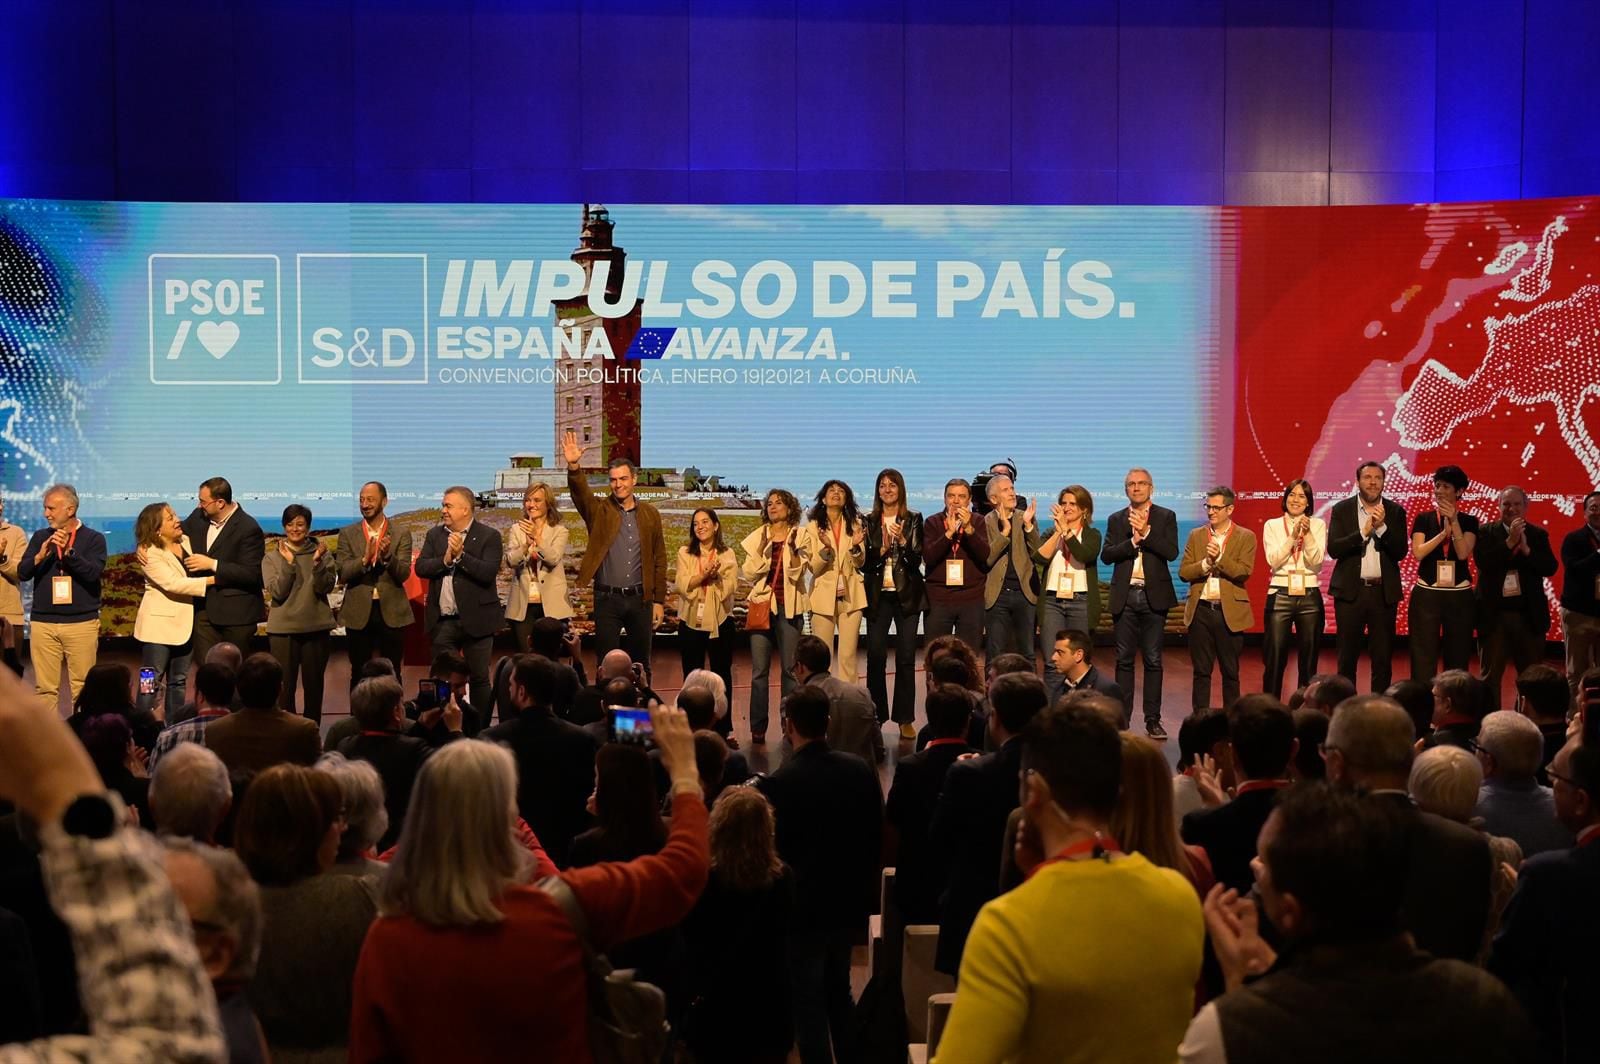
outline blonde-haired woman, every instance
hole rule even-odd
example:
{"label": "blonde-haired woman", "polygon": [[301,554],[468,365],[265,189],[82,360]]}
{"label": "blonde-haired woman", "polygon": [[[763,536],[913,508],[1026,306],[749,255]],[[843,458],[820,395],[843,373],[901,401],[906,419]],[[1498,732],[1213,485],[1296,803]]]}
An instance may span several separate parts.
{"label": "blonde-haired woman", "polygon": [[[726,789],[717,799],[710,814],[711,874],[703,895],[683,927],[689,944],[692,1005],[685,1021],[684,1040],[703,1064],[782,1064],[793,1042],[787,939],[794,899],[793,875],[776,854],[773,810],[764,796],[753,787],[737,786]],[[757,940],[770,945],[754,960],[749,944]]]}
{"label": "blonde-haired woman", "polygon": [[541,617],[564,619],[574,616],[569,600],[563,565],[570,535],[561,520],[554,495],[546,485],[536,484],[525,490],[523,498],[523,516],[510,527],[506,540],[505,560],[512,574],[506,612],[519,652],[530,652],[532,625]]}
{"label": "blonde-haired woman", "polygon": [[780,692],[786,698],[796,685],[791,673],[807,603],[804,588],[805,565],[798,548],[800,509],[796,497],[786,489],[775,488],[768,491],[763,504],[762,525],[745,537],[740,546],[747,554],[742,573],[754,583],[747,597],[747,609],[764,604],[770,608],[770,620],[764,628],[749,628],[752,672],[750,700],[750,724],[753,744],[764,745],[769,721],[770,667],[774,649],[778,651],[780,663]]}
{"label": "blonde-haired woman", "polygon": [[[725,688],[731,689],[735,627],[731,614],[739,572],[736,555],[723,541],[719,518],[712,508],[697,508],[692,515],[690,541],[676,552],[675,587],[679,598],[677,642],[684,676],[706,665],[723,680]],[[726,736],[732,720],[725,716],[718,718],[717,730]]]}
{"label": "blonde-haired woman", "polygon": [[[215,583],[215,576],[191,576],[181,561],[193,551],[172,508],[165,502],[146,505],[136,519],[135,534],[138,560],[147,583],[135,618],[134,637],[141,645],[141,666],[154,670],[158,683],[164,678],[166,719],[171,719],[184,702],[191,655],[195,599],[203,599],[208,585]],[[140,712],[153,712],[157,696],[154,688],[147,692],[140,687],[137,703]]]}
{"label": "blonde-haired woman", "polygon": [[[593,1059],[587,1034],[588,982],[582,949],[569,921],[541,879],[558,873],[537,843],[525,850],[514,835],[517,767],[509,751],[496,744],[470,739],[446,745],[431,756],[417,777],[396,853],[380,888],[379,917],[368,933],[354,981],[349,1060],[524,1060],[535,1045],[540,1059],[585,1064]],[[598,950],[679,924],[691,910],[707,879],[707,813],[702,799],[691,732],[682,711],[658,707],[651,711],[655,740],[671,782],[672,818],[667,842],[658,853],[632,861],[604,863],[559,874],[586,920],[590,939]]]}
{"label": "blonde-haired woman", "polygon": [[832,675],[850,684],[857,682],[857,651],[862,618],[867,602],[864,574],[866,555],[866,528],[857,509],[852,490],[843,480],[829,479],[817,493],[815,503],[800,537],[800,550],[813,577],[809,599],[812,633],[833,649]]}

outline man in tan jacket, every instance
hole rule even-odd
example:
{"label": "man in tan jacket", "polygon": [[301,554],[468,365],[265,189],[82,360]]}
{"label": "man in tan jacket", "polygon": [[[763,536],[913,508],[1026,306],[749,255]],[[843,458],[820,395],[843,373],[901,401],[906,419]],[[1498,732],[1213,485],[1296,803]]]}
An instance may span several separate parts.
{"label": "man in tan jacket", "polygon": [[[631,460],[615,458],[609,468],[611,495],[599,501],[589,489],[587,478],[578,466],[583,454],[574,431],[568,430],[563,439],[563,455],[567,464],[569,495],[587,530],[587,545],[579,565],[578,582],[594,581],[593,616],[596,632],[597,659],[620,646],[650,674],[652,634],[663,618],[667,588],[666,551],[660,515],[653,506],[634,497],[636,470]],[[628,633],[625,646],[622,640],[623,629]]]}
{"label": "man in tan jacket", "polygon": [[1222,708],[1230,707],[1240,694],[1239,661],[1244,631],[1254,623],[1253,610],[1245,586],[1254,568],[1257,542],[1253,533],[1232,523],[1235,496],[1230,487],[1218,485],[1207,494],[1205,505],[1209,526],[1195,529],[1190,535],[1180,562],[1179,577],[1191,585],[1185,608],[1185,623],[1189,631],[1193,676],[1192,708],[1197,711],[1210,705],[1212,666],[1220,666],[1223,692]]}

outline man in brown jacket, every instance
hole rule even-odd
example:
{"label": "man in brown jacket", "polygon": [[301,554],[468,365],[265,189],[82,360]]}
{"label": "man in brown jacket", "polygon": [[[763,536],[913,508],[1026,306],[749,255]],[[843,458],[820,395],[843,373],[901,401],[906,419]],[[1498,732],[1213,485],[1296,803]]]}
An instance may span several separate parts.
{"label": "man in brown jacket", "polygon": [[279,709],[278,702],[284,679],[284,667],[269,653],[257,653],[249,656],[241,665],[236,678],[236,692],[241,702],[241,709],[214,720],[205,730],[205,743],[231,771],[258,772],[280,762],[311,766],[322,753],[319,727],[313,720]]}
{"label": "man in brown jacket", "polygon": [[1253,570],[1257,543],[1253,533],[1232,523],[1235,496],[1230,487],[1218,486],[1207,493],[1205,509],[1210,525],[1195,529],[1190,535],[1180,562],[1179,577],[1191,585],[1185,608],[1185,622],[1189,633],[1193,675],[1192,709],[1199,710],[1210,705],[1212,666],[1220,665],[1223,691],[1222,707],[1229,707],[1240,695],[1239,661],[1244,631],[1254,623],[1253,611],[1245,585]]}
{"label": "man in brown jacket", "polygon": [[[578,465],[583,453],[573,430],[566,431],[562,449],[568,469],[568,488],[574,507],[586,525],[588,540],[578,571],[578,583],[594,581],[592,616],[596,631],[597,659],[620,647],[650,675],[652,630],[663,620],[667,583],[666,552],[660,515],[652,505],[637,499],[633,493],[637,473],[631,460],[616,457],[609,466],[610,495],[603,501],[596,499]],[[622,640],[622,630],[627,632],[626,645]]]}

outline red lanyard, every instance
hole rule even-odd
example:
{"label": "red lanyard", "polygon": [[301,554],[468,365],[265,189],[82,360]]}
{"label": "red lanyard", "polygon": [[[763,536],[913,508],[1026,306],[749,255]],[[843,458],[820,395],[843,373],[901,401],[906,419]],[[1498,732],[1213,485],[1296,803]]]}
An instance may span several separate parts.
{"label": "red lanyard", "polygon": [[1283,518],[1286,537],[1290,536],[1293,543],[1291,550],[1291,560],[1297,569],[1302,548],[1300,540],[1291,535],[1287,514]]}
{"label": "red lanyard", "polygon": [[833,536],[835,544],[835,552],[838,553],[841,548],[842,542],[842,537],[845,527],[845,523],[842,518],[836,523],[830,523],[830,531]]}
{"label": "red lanyard", "polygon": [[925,745],[924,750],[932,749],[936,747],[954,745],[966,745],[966,739],[958,737],[947,737],[932,740]]}
{"label": "red lanyard", "polygon": [[1435,509],[1435,513],[1440,525],[1441,531],[1445,532],[1445,537],[1442,546],[1442,554],[1445,559],[1451,559],[1451,553],[1452,537],[1449,533],[1442,515]]}
{"label": "red lanyard", "polygon": [[77,533],[82,526],[80,522],[71,532],[67,546],[64,552],[58,545],[56,549],[57,558],[60,559],[64,553],[70,553],[74,546]]}
{"label": "red lanyard", "polygon": [[1219,561],[1226,548],[1226,543],[1236,528],[1236,524],[1230,523],[1228,531],[1221,537],[1218,552],[1217,561]]}
{"label": "red lanyard", "polygon": [[1097,858],[1107,859],[1113,854],[1118,854],[1122,852],[1117,842],[1108,835],[1097,834],[1089,838],[1082,839],[1065,847],[1051,857],[1044,860],[1027,874],[1029,879],[1047,865],[1066,861],[1083,854],[1092,854]]}
{"label": "red lanyard", "polygon": [[364,520],[362,523],[364,537],[369,544],[380,541],[387,532],[387,518],[385,518],[378,532],[374,533]]}
{"label": "red lanyard", "polygon": [[1292,785],[1292,781],[1285,779],[1277,779],[1273,780],[1248,780],[1238,785],[1235,791],[1235,797],[1255,791],[1284,789]]}

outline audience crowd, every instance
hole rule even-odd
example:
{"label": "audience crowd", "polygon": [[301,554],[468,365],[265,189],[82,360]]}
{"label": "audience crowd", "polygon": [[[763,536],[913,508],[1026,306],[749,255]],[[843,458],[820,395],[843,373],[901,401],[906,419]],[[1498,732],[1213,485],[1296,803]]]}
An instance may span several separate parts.
{"label": "audience crowd", "polygon": [[[515,653],[495,664],[454,570],[484,530],[465,518],[429,539],[450,598],[428,604],[445,632],[416,698],[408,699],[388,652],[352,669],[349,718],[320,727],[322,689],[303,680],[326,656],[330,620],[316,598],[340,563],[305,538],[311,515],[296,513],[265,583],[274,604],[273,653],[244,653],[222,597],[195,618],[194,657],[162,655],[170,687],[158,698],[122,664],[99,662],[73,676],[73,714],[62,722],[6,669],[0,678],[0,1060],[268,1061],[850,1062],[906,1059],[905,1017],[928,1006],[904,996],[899,955],[870,967],[867,993],[852,990],[855,951],[937,929],[931,965],[956,988],[931,1059],[942,1062],[1600,1061],[1600,1030],[1584,1020],[1600,986],[1600,667],[1576,676],[1525,659],[1512,609],[1497,618],[1485,677],[1418,659],[1461,665],[1446,608],[1441,647],[1412,642],[1415,676],[1368,694],[1301,661],[1299,690],[1240,694],[1213,708],[1198,687],[1170,770],[1148,700],[1143,736],[1132,733],[1132,668],[1102,675],[1082,629],[1059,627],[1045,676],[1000,633],[983,658],[962,634],[929,638],[920,732],[897,683],[893,707],[835,660],[831,637],[852,657],[862,598],[856,566],[875,552],[844,486],[829,482],[813,524],[836,524],[835,545],[770,541],[771,642],[785,667],[776,756],[747,757],[733,736],[722,599],[708,590],[682,688],[664,700],[630,649],[603,647],[590,679],[567,628],[535,607],[550,574],[526,573]],[[791,547],[833,575],[835,626],[789,632],[783,592]],[[349,571],[369,576],[373,648],[385,642],[387,522]],[[714,513],[696,526],[702,589],[721,588],[731,564]],[[552,543],[547,496],[517,531],[523,563],[537,567]],[[1227,595],[1208,618],[1227,693],[1238,686]],[[1036,552],[1005,488],[994,533],[1022,563]],[[169,510],[151,515],[148,551],[181,553],[188,539]],[[637,536],[650,520],[584,511],[593,538]],[[1060,588],[1071,588],[1077,547],[1050,539]],[[1038,603],[1000,580],[989,599],[1030,617]],[[985,588],[944,604],[958,632]],[[902,750],[885,776],[884,724],[901,728]],[[1500,671],[1516,667],[1516,704],[1500,709]],[[624,625],[646,602],[612,603]]]}

